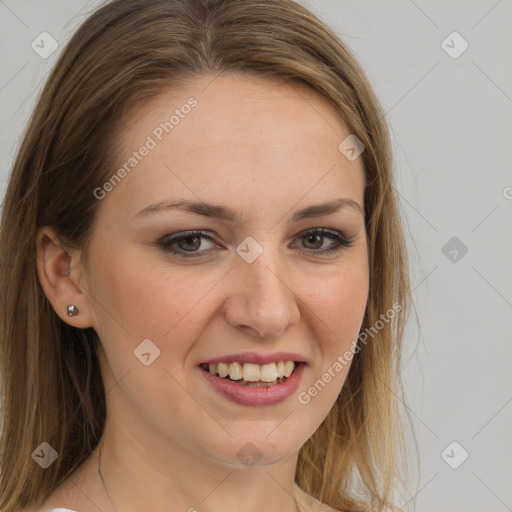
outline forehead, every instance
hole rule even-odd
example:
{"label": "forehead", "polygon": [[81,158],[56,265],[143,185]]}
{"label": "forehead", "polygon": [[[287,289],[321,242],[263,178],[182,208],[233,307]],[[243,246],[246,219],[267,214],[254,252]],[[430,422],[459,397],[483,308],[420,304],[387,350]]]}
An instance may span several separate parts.
{"label": "forehead", "polygon": [[325,98],[303,85],[247,74],[232,73],[221,76],[203,76],[188,80],[134,108],[125,117],[119,137],[119,165],[124,165],[137,149],[145,145],[152,147],[117,188],[115,194],[120,201],[122,195],[135,208],[148,202],[175,196],[223,202],[236,196],[241,200],[251,197],[274,199],[279,204],[285,194],[293,203],[308,195],[312,200],[323,199],[328,191],[335,197],[337,191],[363,204],[364,174],[361,157],[351,163],[340,152],[337,147],[350,133],[340,116]]}
{"label": "forehead", "polygon": [[[175,110],[176,115],[173,121],[173,135],[193,130],[196,135],[200,135],[203,142],[218,142],[241,141],[247,146],[251,144],[251,136],[261,143],[264,136],[270,137],[279,134],[279,141],[304,137],[314,137],[315,132],[321,129],[323,138],[328,134],[338,140],[340,132],[348,135],[348,131],[340,116],[326,98],[305,85],[276,78],[265,77],[250,73],[233,72],[220,76],[207,75],[181,80],[178,85],[153,97],[139,106],[135,105],[123,118],[124,127],[129,129],[121,129],[121,139],[126,142],[134,126],[146,132],[151,131],[163,121],[168,121]],[[193,98],[197,104],[192,110],[186,106]],[[189,118],[185,124],[181,122],[185,118]],[[229,141],[225,140],[228,131]]]}

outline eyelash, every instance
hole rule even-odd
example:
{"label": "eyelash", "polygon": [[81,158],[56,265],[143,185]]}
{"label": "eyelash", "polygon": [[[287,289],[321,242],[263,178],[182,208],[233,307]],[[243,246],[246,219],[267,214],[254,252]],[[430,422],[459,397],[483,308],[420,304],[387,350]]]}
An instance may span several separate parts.
{"label": "eyelash", "polygon": [[[211,236],[205,232],[200,230],[191,230],[162,238],[157,242],[157,246],[161,248],[165,252],[185,257],[185,258],[202,256],[205,252],[189,252],[170,249],[170,246],[178,243],[189,238],[199,237],[216,243]],[[320,254],[333,254],[337,253],[343,249],[351,246],[353,241],[344,237],[341,232],[328,230],[324,228],[317,228],[309,230],[298,236],[294,240],[313,235],[317,235],[337,241],[327,249],[322,251],[309,249],[305,249],[306,252],[311,251]]]}

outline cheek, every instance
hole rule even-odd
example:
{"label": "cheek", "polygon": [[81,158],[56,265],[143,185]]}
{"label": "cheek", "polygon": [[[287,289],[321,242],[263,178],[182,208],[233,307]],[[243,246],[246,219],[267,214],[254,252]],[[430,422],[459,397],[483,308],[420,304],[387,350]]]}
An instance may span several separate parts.
{"label": "cheek", "polygon": [[317,428],[332,408],[343,386],[351,366],[355,344],[364,316],[368,295],[368,286],[369,282],[367,269],[363,267],[357,271],[355,266],[342,270],[338,270],[336,274],[322,281],[324,285],[316,288],[315,294],[310,294],[308,306],[314,327],[313,331],[316,339],[314,361],[310,372],[304,380],[298,395],[300,421],[304,421],[313,431]]}
{"label": "cheek", "polygon": [[368,290],[369,282],[367,269],[363,266],[359,269],[352,267],[344,269],[339,269],[328,278],[319,280],[314,294],[309,294],[308,305],[316,319],[315,323],[318,327],[317,334],[322,350],[340,350],[357,338],[363,319],[368,297]]}
{"label": "cheek", "polygon": [[160,262],[150,263],[126,256],[116,258],[116,266],[110,269],[100,261],[95,262],[99,270],[95,276],[94,293],[98,300],[93,302],[100,338],[108,351],[121,350],[133,356],[133,350],[145,339],[150,339],[161,351],[161,362],[168,357],[174,356],[174,366],[177,355],[188,350],[190,341],[196,339],[209,320],[208,305],[208,293],[222,278],[225,272],[201,270],[197,267],[171,268]]}
{"label": "cheek", "polygon": [[[181,384],[186,377],[184,367],[189,351],[209,321],[207,293],[223,275],[215,276],[204,274],[201,279],[194,279],[192,272],[197,272],[197,268],[178,272],[125,257],[118,259],[115,269],[97,266],[100,270],[95,277],[95,292],[101,300],[101,306],[96,304],[98,332],[105,356],[102,366],[106,388],[115,390],[110,398],[112,407],[118,408],[119,403],[128,403],[144,417],[151,418],[165,430],[172,431],[172,436],[177,438],[181,435],[180,430],[172,430],[176,417],[192,417],[198,414],[194,403],[183,389]],[[157,347],[158,355],[147,367],[135,356],[150,351],[152,359],[154,347],[143,341],[149,339]]]}

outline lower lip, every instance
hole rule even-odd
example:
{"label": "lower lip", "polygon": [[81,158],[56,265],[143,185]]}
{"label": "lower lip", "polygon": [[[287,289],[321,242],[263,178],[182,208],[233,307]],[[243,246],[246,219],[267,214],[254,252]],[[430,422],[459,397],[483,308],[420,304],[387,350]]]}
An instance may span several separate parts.
{"label": "lower lip", "polygon": [[265,386],[257,387],[238,384],[228,379],[217,376],[199,367],[199,370],[218,393],[231,401],[240,405],[253,406],[262,406],[273,405],[282,402],[293,394],[297,389],[300,383],[304,369],[306,363],[300,363],[295,368],[292,374],[283,383],[272,386]]}

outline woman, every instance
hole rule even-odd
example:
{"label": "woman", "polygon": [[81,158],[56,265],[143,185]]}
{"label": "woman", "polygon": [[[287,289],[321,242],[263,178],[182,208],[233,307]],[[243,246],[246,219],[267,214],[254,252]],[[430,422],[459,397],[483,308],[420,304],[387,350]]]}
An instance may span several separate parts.
{"label": "woman", "polygon": [[410,298],[406,252],[393,182],[389,139],[381,108],[361,68],[338,38],[308,10],[289,0],[114,0],[96,11],[79,29],[62,54],[44,88],[20,148],[7,189],[0,232],[2,302],[1,363],[3,402],[0,499],[1,511],[95,510],[284,511],[309,510],[372,511],[395,510],[391,497],[398,479],[397,446],[402,442],[396,397],[402,333]]}

